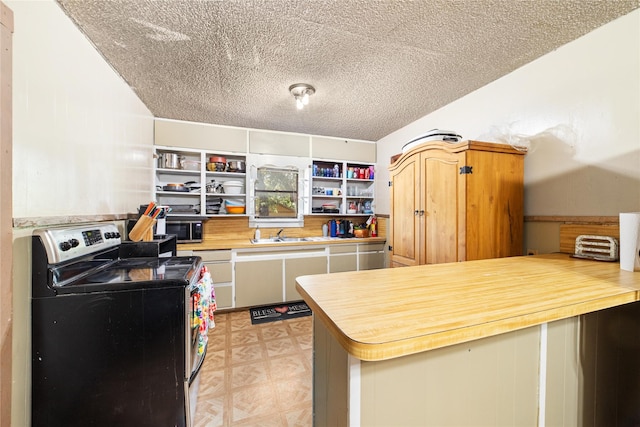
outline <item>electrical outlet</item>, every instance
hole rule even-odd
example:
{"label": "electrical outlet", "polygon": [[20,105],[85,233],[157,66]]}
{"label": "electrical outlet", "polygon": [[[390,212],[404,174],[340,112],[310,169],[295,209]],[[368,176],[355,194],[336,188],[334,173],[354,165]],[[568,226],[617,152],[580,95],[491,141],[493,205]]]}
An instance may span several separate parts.
{"label": "electrical outlet", "polygon": [[527,250],[526,254],[529,255],[538,255],[538,250],[536,249],[527,249]]}

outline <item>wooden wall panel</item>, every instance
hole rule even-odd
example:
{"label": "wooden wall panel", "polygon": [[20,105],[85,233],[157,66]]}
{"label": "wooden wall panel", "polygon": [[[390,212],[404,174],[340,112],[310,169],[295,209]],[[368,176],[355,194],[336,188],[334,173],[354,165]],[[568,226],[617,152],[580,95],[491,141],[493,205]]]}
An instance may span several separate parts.
{"label": "wooden wall panel", "polygon": [[577,236],[582,235],[593,235],[614,237],[619,240],[619,224],[562,224],[560,227],[560,252],[573,254],[575,251],[575,241]]}
{"label": "wooden wall panel", "polygon": [[[205,241],[220,240],[228,240],[249,239],[253,238],[255,229],[248,226],[249,220],[248,216],[222,216],[208,219],[204,224],[204,237]],[[342,218],[340,215],[330,216],[313,215],[304,217],[304,227],[298,227],[286,228],[284,234],[290,237],[317,237],[322,236],[322,225],[326,223],[333,218],[337,219]],[[267,238],[274,235],[278,232],[279,228],[265,228],[261,227],[261,238]],[[387,221],[383,218],[378,218],[378,236],[386,236],[386,227]],[[350,219],[355,223],[366,221],[367,217],[354,217]]]}

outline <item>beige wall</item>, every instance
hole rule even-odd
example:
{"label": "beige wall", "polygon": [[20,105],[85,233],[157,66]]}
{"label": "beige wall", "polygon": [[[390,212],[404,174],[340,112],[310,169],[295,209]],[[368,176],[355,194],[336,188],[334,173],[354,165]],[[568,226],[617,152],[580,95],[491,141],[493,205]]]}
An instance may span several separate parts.
{"label": "beige wall", "polygon": [[153,183],[152,172],[153,116],[132,90],[105,61],[54,1],[6,1],[7,5],[15,11],[14,57],[14,174],[13,188],[14,218],[122,213],[134,211],[136,206],[149,201]]}
{"label": "beige wall", "polygon": [[[43,216],[71,217],[85,215],[121,214],[133,211],[137,205],[150,201],[152,182],[153,117],[131,89],[101,57],[53,0],[37,1],[5,1],[14,12],[15,28],[13,43],[14,66],[13,73],[13,218],[33,218],[35,223]],[[14,296],[12,427],[29,426],[30,396],[30,229],[15,229],[13,235],[14,269],[13,282]]]}
{"label": "beige wall", "polygon": [[616,215],[620,212],[640,210],[640,83],[640,10],[636,10],[570,43],[385,137],[378,141],[377,213],[389,213],[388,166],[390,156],[400,152],[403,145],[414,137],[434,128],[454,130],[466,139],[495,140],[518,134],[524,136],[531,148],[525,159],[525,215]]}

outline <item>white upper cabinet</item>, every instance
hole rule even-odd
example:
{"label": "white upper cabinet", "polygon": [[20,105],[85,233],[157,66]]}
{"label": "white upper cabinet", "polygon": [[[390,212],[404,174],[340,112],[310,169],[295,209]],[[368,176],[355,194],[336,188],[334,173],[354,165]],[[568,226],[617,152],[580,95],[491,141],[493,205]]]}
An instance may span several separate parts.
{"label": "white upper cabinet", "polygon": [[316,158],[342,160],[374,164],[376,163],[376,144],[372,142],[312,136],[311,140],[312,148],[311,157]]}
{"label": "white upper cabinet", "polygon": [[273,132],[257,131],[249,131],[249,153],[264,154],[281,155],[301,157],[310,157],[310,137],[305,135],[291,134]]}
{"label": "white upper cabinet", "polygon": [[158,119],[154,120],[155,128],[154,145],[179,147],[212,151],[246,153],[247,149],[247,130],[239,128],[226,127],[201,123],[187,122],[163,119]]}

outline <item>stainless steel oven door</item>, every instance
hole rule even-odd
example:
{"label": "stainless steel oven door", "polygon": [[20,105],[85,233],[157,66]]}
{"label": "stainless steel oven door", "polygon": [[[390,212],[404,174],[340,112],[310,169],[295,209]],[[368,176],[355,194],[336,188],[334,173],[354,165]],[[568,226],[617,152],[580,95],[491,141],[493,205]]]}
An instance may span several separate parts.
{"label": "stainless steel oven door", "polygon": [[[185,300],[188,304],[185,311],[185,376],[184,380],[185,396],[185,412],[187,416],[187,427],[192,426],[194,421],[199,385],[200,375],[199,374],[205,359],[207,351],[207,343],[205,343],[201,351],[199,351],[199,335],[201,333],[198,320],[198,315],[201,311],[200,305],[205,298],[208,302],[209,296],[200,294],[197,284],[200,275],[199,271],[194,276],[191,284],[185,290]],[[204,331],[205,334],[209,331]]]}
{"label": "stainless steel oven door", "polygon": [[194,286],[192,289],[188,290],[189,294],[190,307],[189,312],[189,328],[186,335],[188,338],[187,350],[188,350],[186,361],[187,361],[187,367],[186,371],[188,378],[186,378],[191,384],[199,372],[204,360],[207,348],[207,344],[204,345],[204,349],[199,353],[198,349],[199,345],[199,341],[200,329],[197,320],[197,314],[199,310],[198,305],[203,298],[208,298],[208,296],[203,295],[199,295],[198,288]]}

